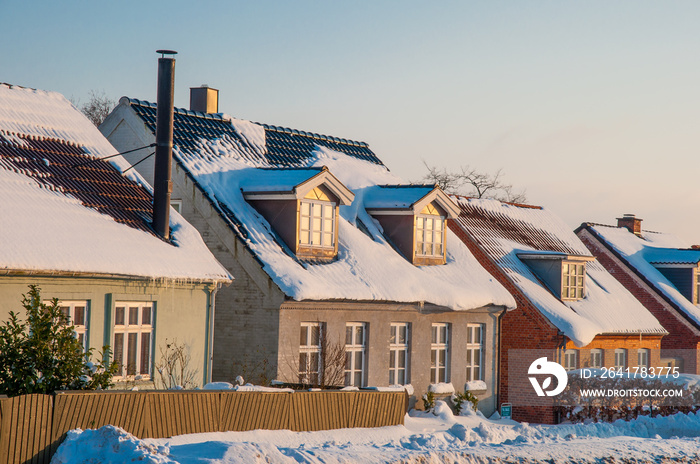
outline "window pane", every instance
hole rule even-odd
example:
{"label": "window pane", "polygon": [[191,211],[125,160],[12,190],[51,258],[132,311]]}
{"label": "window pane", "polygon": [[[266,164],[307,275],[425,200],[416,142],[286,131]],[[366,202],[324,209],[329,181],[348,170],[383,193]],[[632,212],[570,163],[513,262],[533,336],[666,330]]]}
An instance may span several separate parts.
{"label": "window pane", "polygon": [[319,345],[320,337],[320,327],[317,325],[315,325],[310,327],[311,342],[310,344],[314,346],[318,346]]}
{"label": "window pane", "polygon": [[151,308],[149,307],[144,307],[142,310],[142,317],[141,324],[144,325],[150,325],[151,323]]}
{"label": "window pane", "polygon": [[437,326],[433,325],[432,328],[431,341],[433,344],[437,343],[437,334],[438,330]]}
{"label": "window pane", "polygon": [[61,312],[67,319],[70,319],[70,307],[66,306],[63,306],[59,308]]}
{"label": "window pane", "polygon": [[390,370],[389,375],[389,385],[393,385],[397,383],[394,377],[394,372],[396,371]]}
{"label": "window pane", "polygon": [[116,307],[115,314],[115,325],[124,325],[125,319],[125,308],[123,307]]}
{"label": "window pane", "polygon": [[363,356],[361,352],[357,352],[355,355],[355,364],[354,369],[357,370],[362,370],[363,365],[362,367]]}
{"label": "window pane", "polygon": [[301,244],[309,244],[309,232],[307,231],[301,231],[300,234],[300,240],[299,240]]}
{"label": "window pane", "polygon": [[333,235],[330,233],[324,233],[323,236],[323,246],[329,247],[333,246]]}
{"label": "window pane", "polygon": [[356,345],[360,345],[360,346],[364,344],[363,336],[364,332],[364,327],[362,326],[358,326],[357,328],[356,326],[355,343]]}
{"label": "window pane", "polygon": [[353,327],[351,326],[346,326],[346,337],[345,344],[348,345],[352,345],[353,335]]}
{"label": "window pane", "polygon": [[85,325],[85,308],[80,306],[76,306],[74,309],[74,313],[73,324],[76,325]]}
{"label": "window pane", "polygon": [[300,328],[300,345],[304,346],[308,345],[308,337],[307,339],[308,327],[303,325]]}
{"label": "window pane", "polygon": [[407,325],[403,325],[399,327],[399,338],[398,342],[402,344],[405,344],[407,340]]}
{"label": "window pane", "polygon": [[323,215],[324,217],[329,219],[333,217],[333,206],[329,205],[324,205],[323,210]]}
{"label": "window pane", "polygon": [[123,363],[124,336],[124,334],[120,333],[114,333],[114,348],[113,346],[114,353],[114,359],[120,366],[120,370]]}
{"label": "window pane", "polygon": [[127,361],[127,375],[136,375],[137,348],[138,338],[138,334],[134,333],[129,333],[128,336]]}
{"label": "window pane", "polygon": [[321,243],[321,233],[317,231],[314,231],[312,234],[312,244],[315,245],[320,245]]}
{"label": "window pane", "polygon": [[399,357],[399,367],[403,369],[405,369],[406,365],[406,353],[405,351],[401,351],[398,353]]}
{"label": "window pane", "polygon": [[301,214],[305,216],[309,216],[310,208],[310,204],[307,202],[301,202]]}
{"label": "window pane", "polygon": [[354,385],[360,387],[358,386],[362,386],[362,373],[360,372],[356,372],[354,376]]}
{"label": "window pane", "polygon": [[398,372],[398,380],[396,383],[400,385],[404,385],[406,382],[405,375],[405,371],[402,370]]}
{"label": "window pane", "polygon": [[299,371],[300,373],[304,373],[308,371],[307,364],[307,353],[303,352],[299,354]]}
{"label": "window pane", "polygon": [[390,351],[390,368],[393,369],[396,367],[396,351]]}
{"label": "window pane", "polygon": [[148,374],[150,370],[150,341],[151,333],[141,333],[141,354],[140,373],[144,374]]}
{"label": "window pane", "polygon": [[129,320],[128,324],[131,325],[138,325],[138,320],[139,308],[137,307],[130,307],[129,310]]}

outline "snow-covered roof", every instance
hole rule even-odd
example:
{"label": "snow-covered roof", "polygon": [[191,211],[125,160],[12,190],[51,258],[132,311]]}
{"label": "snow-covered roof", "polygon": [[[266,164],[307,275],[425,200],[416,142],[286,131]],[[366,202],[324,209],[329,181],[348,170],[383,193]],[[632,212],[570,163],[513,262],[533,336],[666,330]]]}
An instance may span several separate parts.
{"label": "snow-covered roof", "polygon": [[149,228],[151,195],[150,188],[133,169],[125,176],[119,172],[129,166],[119,155],[110,159],[109,163],[98,158],[114,155],[116,151],[88,119],[60,94],[0,84],[0,215],[3,224],[0,228],[0,269],[8,271],[111,275],[173,280],[230,281],[230,276],[209,251],[197,231],[178,214],[171,210],[172,245],[158,238]]}
{"label": "snow-covered roof", "polygon": [[[214,204],[219,206],[222,216],[229,219],[232,230],[240,236],[274,282],[288,297],[297,300],[319,300],[334,299],[415,302],[423,301],[457,310],[465,310],[491,305],[516,306],[512,296],[481,267],[466,247],[450,232],[447,238],[447,264],[438,266],[414,266],[398,253],[385,238],[379,225],[366,211],[364,194],[378,185],[403,183],[401,179],[391,173],[364,143],[223,117],[177,109],[175,119],[174,155],[177,161],[191,175]],[[338,224],[338,256],[333,262],[321,264],[301,262],[277,239],[269,224],[245,199],[240,187],[255,184],[260,168],[317,168],[324,167],[356,195],[351,204],[341,206]],[[155,105],[137,100],[122,98],[120,105],[129,105],[152,132],[149,112],[155,112]],[[189,132],[183,128],[200,127],[204,125],[209,129]]]}
{"label": "snow-covered roof", "polygon": [[682,264],[696,266],[700,258],[700,250],[690,248],[690,244],[683,241],[672,234],[647,231],[642,231],[641,237],[634,234],[624,227],[618,227],[591,223],[583,225],[612,248],[615,252],[662,294],[668,298],[696,324],[700,327],[700,309],[685,297],[654,265],[661,267],[665,264]]}
{"label": "snow-covered roof", "polygon": [[[651,313],[593,258],[587,248],[560,218],[544,208],[509,204],[493,200],[481,200],[456,197],[461,210],[457,223],[469,234],[543,315],[578,346],[584,346],[591,342],[596,335],[614,333],[665,333],[664,329]],[[553,294],[522,259],[546,257],[579,257],[586,261],[587,280],[585,297],[577,301],[562,300]]]}
{"label": "snow-covered roof", "polygon": [[392,210],[411,210],[416,213],[420,212],[428,203],[435,202],[445,210],[450,218],[458,215],[458,208],[440,188],[434,185],[412,185],[400,184],[398,185],[378,185],[367,190],[364,196],[365,200],[365,206],[369,211]]}
{"label": "snow-covered roof", "polygon": [[311,168],[248,168],[255,170],[250,172],[241,183],[241,188],[247,200],[255,195],[290,194],[297,198],[302,198],[313,189],[321,184],[338,198],[341,204],[350,204],[355,195],[325,167],[315,167]]}

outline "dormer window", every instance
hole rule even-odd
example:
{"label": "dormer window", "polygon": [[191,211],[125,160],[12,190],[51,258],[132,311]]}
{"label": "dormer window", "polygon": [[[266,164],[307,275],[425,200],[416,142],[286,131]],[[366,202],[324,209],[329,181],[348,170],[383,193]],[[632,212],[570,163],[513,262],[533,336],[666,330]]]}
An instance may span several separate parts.
{"label": "dormer window", "polygon": [[442,258],[444,254],[444,236],[445,232],[444,227],[444,218],[431,203],[423,209],[419,215],[416,215],[415,250],[416,256],[432,258]]}
{"label": "dormer window", "polygon": [[336,206],[324,192],[320,188],[315,188],[302,200],[300,200],[299,221],[299,247],[326,248],[334,248],[335,242],[335,228]]}
{"label": "dormer window", "polygon": [[586,262],[594,260],[592,256],[578,255],[570,255],[562,252],[535,250],[516,254],[548,288],[561,300],[574,301],[585,298],[586,274]]}
{"label": "dormer window", "polygon": [[585,269],[585,263],[577,263],[564,261],[562,264],[562,299],[571,300],[576,300],[584,298]]}
{"label": "dormer window", "polygon": [[339,206],[351,204],[355,194],[342,184],[326,167],[322,168],[276,169],[260,169],[251,174],[240,184],[244,197],[252,207],[266,219],[272,232],[289,253],[305,261],[326,262],[333,260],[338,252],[338,232]]}

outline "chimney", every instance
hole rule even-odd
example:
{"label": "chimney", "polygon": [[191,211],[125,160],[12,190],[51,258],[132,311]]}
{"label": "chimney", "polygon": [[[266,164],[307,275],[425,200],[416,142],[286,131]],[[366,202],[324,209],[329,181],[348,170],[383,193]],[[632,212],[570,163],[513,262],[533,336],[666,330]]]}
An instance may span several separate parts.
{"label": "chimney", "polygon": [[635,214],[623,214],[623,218],[617,218],[618,224],[617,222],[618,227],[625,227],[631,232],[638,236],[641,236],[641,225],[642,219],[635,216]]}
{"label": "chimney", "polygon": [[205,113],[218,113],[218,100],[219,90],[212,88],[205,84],[201,85],[203,86],[190,88],[190,110]]}
{"label": "chimney", "polygon": [[156,50],[162,55],[158,60],[158,74],[155,159],[154,178],[153,225],[155,232],[165,240],[169,240],[169,219],[170,197],[172,189],[171,172],[172,159],[173,131],[174,78],[175,62],[173,56],[178,52],[170,50]]}

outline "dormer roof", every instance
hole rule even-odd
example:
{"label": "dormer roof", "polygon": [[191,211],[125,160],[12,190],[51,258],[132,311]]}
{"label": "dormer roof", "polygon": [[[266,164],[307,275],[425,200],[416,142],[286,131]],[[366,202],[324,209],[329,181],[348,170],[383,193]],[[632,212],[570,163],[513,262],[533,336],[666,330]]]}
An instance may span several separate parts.
{"label": "dormer roof", "polygon": [[324,166],[320,167],[302,168],[259,168],[255,170],[255,174],[247,177],[241,181],[241,189],[246,200],[279,199],[302,199],[312,190],[322,185],[326,187],[331,193],[337,197],[340,205],[349,205],[355,197],[354,193],[348,188]]}
{"label": "dormer roof", "polygon": [[445,211],[448,218],[455,218],[459,213],[459,208],[450,197],[436,185],[424,185],[403,184],[399,185],[380,185],[367,189],[364,195],[365,207],[370,214],[382,213],[387,214],[395,213],[414,214],[420,213],[428,204],[433,203],[437,205]]}

